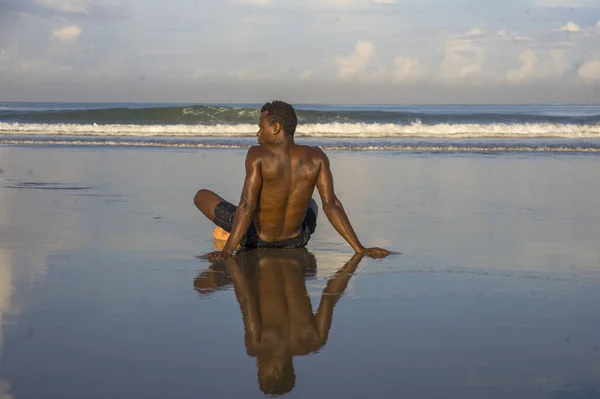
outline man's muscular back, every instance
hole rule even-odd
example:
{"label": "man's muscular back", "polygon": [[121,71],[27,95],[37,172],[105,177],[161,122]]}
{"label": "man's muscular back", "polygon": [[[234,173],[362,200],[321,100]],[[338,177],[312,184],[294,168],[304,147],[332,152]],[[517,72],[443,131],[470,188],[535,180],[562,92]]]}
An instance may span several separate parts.
{"label": "man's muscular back", "polygon": [[268,241],[277,241],[292,238],[298,235],[316,185],[322,163],[322,152],[315,148],[299,145],[282,146],[265,145],[251,149],[260,162],[262,185],[257,213],[254,218],[255,225],[261,239]]}

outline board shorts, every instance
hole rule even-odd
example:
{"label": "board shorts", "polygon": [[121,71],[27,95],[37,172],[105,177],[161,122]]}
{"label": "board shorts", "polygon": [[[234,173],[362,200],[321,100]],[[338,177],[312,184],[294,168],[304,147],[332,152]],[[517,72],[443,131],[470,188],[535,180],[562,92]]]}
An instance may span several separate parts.
{"label": "board shorts", "polygon": [[[273,242],[267,242],[262,240],[259,236],[253,221],[251,223],[245,235],[240,242],[241,246],[247,248],[269,248],[292,249],[305,247],[309,241],[316,228],[317,216],[313,209],[309,207],[302,223],[300,233],[295,237],[281,241]],[[230,233],[232,229],[237,209],[235,205],[223,200],[215,208],[214,212],[215,218],[213,222],[218,226]]]}

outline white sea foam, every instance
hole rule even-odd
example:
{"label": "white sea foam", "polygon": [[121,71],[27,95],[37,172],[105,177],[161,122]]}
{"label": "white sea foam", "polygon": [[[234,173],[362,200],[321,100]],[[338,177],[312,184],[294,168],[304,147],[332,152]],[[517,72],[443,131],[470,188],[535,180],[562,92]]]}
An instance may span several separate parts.
{"label": "white sea foam", "polygon": [[[454,144],[444,145],[337,145],[330,144],[319,146],[325,150],[350,151],[376,151],[399,152],[450,153],[585,153],[596,154],[600,153],[600,147],[564,146],[524,145],[493,145],[489,146],[477,145],[458,145]],[[100,139],[72,140],[48,139],[37,140],[33,139],[12,139],[0,138],[0,145],[4,144],[23,145],[96,146],[147,147],[201,148],[208,149],[247,149],[249,145],[241,144],[178,142],[160,141],[110,140]]]}
{"label": "white sea foam", "polygon": [[[391,124],[342,123],[310,124],[298,125],[296,136],[331,138],[396,138],[411,137],[434,138],[600,138],[600,124],[583,125],[567,124],[546,124],[542,123],[526,124],[446,124],[426,125],[418,122],[409,125]],[[91,124],[86,125],[74,124],[42,124],[0,123],[0,135],[43,135],[47,136],[62,135],[76,136],[165,137],[247,137],[256,135],[257,126],[252,124],[214,125],[132,125],[110,124],[105,125]]]}

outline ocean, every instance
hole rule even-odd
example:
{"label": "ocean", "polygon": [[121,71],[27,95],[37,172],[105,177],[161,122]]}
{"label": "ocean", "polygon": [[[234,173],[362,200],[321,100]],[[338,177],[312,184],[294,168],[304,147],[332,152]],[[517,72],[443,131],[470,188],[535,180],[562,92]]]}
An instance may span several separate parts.
{"label": "ocean", "polygon": [[[439,106],[397,105],[304,105],[295,105],[299,120],[296,135],[300,142],[332,150],[373,150],[419,152],[538,152],[593,153],[600,152],[600,105],[443,105]],[[184,147],[197,148],[244,148],[255,143],[260,104],[238,104],[60,103],[0,103],[0,144],[42,145],[131,146]]]}

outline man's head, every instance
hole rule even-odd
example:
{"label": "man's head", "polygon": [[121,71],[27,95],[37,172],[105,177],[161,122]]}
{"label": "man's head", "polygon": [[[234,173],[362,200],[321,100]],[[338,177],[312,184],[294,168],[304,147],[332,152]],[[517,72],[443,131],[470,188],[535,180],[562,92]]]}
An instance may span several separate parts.
{"label": "man's head", "polygon": [[292,357],[288,355],[275,355],[262,353],[257,357],[258,375],[259,386],[262,392],[268,395],[277,396],[285,394],[291,391],[295,385],[295,374],[293,364]]}
{"label": "man's head", "polygon": [[274,101],[269,103],[264,104],[261,109],[261,116],[259,122],[259,130],[257,134],[260,143],[269,143],[276,142],[278,134],[282,134],[293,137],[295,133],[297,124],[297,116],[294,109],[291,105],[281,101]]}

